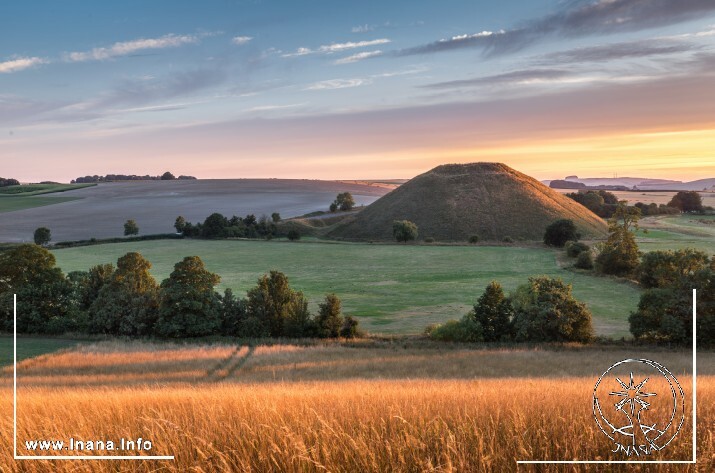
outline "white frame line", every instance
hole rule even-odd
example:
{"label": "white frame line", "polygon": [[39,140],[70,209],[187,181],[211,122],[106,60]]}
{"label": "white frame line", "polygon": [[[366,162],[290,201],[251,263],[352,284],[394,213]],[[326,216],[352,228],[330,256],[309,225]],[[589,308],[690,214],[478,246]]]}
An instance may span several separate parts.
{"label": "white frame line", "polygon": [[692,414],[693,418],[692,437],[692,444],[693,456],[692,460],[635,460],[631,461],[627,460],[574,460],[570,461],[566,460],[517,460],[517,465],[524,464],[643,464],[647,463],[658,464],[697,464],[697,415],[696,402],[697,398],[696,394],[697,388],[697,364],[696,349],[697,345],[696,340],[697,336],[696,317],[696,289],[693,289],[692,340],[692,383],[693,395]]}
{"label": "white frame line", "polygon": [[159,455],[67,455],[18,455],[17,452],[17,330],[16,326],[17,318],[17,295],[14,293],[13,302],[13,370],[13,448],[14,460],[174,460],[174,455],[161,456]]}

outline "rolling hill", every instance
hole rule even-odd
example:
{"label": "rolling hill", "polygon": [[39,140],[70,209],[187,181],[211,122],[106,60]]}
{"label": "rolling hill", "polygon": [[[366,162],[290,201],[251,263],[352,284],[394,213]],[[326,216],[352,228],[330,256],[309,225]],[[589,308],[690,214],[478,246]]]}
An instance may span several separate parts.
{"label": "rolling hill", "polygon": [[476,234],[481,240],[500,241],[507,237],[519,240],[541,240],[546,227],[555,220],[562,218],[572,219],[585,237],[600,237],[606,234],[605,222],[584,207],[528,176],[500,163],[443,164],[416,177],[379,199],[354,216],[350,217],[330,231],[328,237],[351,240],[392,240],[392,221],[406,219],[418,224],[421,239],[430,237],[440,241],[463,241]]}

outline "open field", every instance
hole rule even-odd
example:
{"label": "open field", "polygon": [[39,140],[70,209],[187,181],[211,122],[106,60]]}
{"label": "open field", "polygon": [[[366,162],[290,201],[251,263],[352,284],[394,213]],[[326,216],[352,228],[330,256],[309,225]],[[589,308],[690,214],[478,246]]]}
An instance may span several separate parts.
{"label": "open field", "polygon": [[12,225],[0,225],[0,242],[13,242],[32,241],[33,231],[40,226],[50,227],[54,242],[62,241],[123,236],[123,222],[132,218],[138,223],[141,235],[174,232],[173,224],[179,214],[192,222],[202,221],[213,212],[243,216],[252,213],[258,216],[279,212],[284,218],[301,215],[318,210],[326,210],[339,192],[352,192],[357,205],[369,204],[391,190],[384,187],[314,180],[235,179],[222,180],[133,181],[100,184],[92,187],[55,194],[48,194],[46,198],[60,199],[56,196],[80,198],[72,201],[58,200],[56,205],[44,207],[17,209],[12,215]]}
{"label": "open field", "polygon": [[[660,204],[668,204],[676,192],[674,191],[640,190],[638,191],[607,191],[617,196],[618,200],[626,200],[632,205],[637,202],[641,202],[647,204],[653,203]],[[705,206],[715,206],[715,192],[709,191],[707,192],[699,192]],[[578,189],[553,189],[561,193],[565,193],[578,192]]]}
{"label": "open field", "polygon": [[[18,361],[50,353],[77,345],[81,340],[77,339],[44,337],[38,336],[27,336],[20,335],[18,338],[18,348],[17,353],[18,357]],[[0,335],[0,366],[11,365],[13,361],[12,340],[12,335]]]}
{"label": "open field", "polygon": [[26,196],[31,196],[45,194],[65,192],[94,186],[97,184],[86,183],[88,184],[30,184],[2,187],[0,187],[0,196],[15,196],[19,195]]}
{"label": "open field", "polygon": [[616,337],[629,336],[627,316],[637,306],[639,291],[631,285],[606,278],[576,273],[560,268],[556,263],[556,252],[545,249],[479,246],[381,245],[337,243],[303,241],[296,243],[276,241],[214,241],[185,239],[112,244],[54,250],[58,265],[65,271],[85,270],[96,264],[112,262],[129,251],[138,251],[153,263],[152,274],[159,280],[168,277],[175,263],[189,255],[199,255],[209,270],[222,276],[221,287],[230,287],[241,296],[255,284],[258,277],[272,269],[280,270],[287,274],[293,287],[306,292],[314,312],[326,293],[335,292],[343,301],[345,313],[360,317],[361,324],[372,333],[421,333],[428,324],[460,317],[468,311],[490,281],[497,279],[508,290],[513,290],[530,276],[541,274],[560,277],[573,285],[576,297],[588,303],[594,315],[594,324],[598,334]]}
{"label": "open field", "polygon": [[646,251],[687,248],[689,247],[699,249],[715,256],[715,215],[676,215],[674,216],[661,216],[647,217],[641,220],[640,224],[648,233],[639,232],[638,243],[641,251]]}
{"label": "open field", "polygon": [[[51,205],[80,199],[80,197],[66,197],[30,196],[18,195],[20,196],[0,196],[0,213],[12,212]],[[8,216],[8,218],[12,218],[14,216]]]}
{"label": "open field", "polygon": [[[632,357],[655,359],[667,366],[681,383],[687,400],[691,397],[690,356],[689,352],[631,348],[559,347],[535,349],[475,349],[365,342],[350,344],[255,346],[158,344],[105,342],[21,363],[18,374],[18,425],[20,454],[43,454],[26,450],[25,440],[91,440],[150,439],[154,455],[175,455],[175,461],[113,462],[13,462],[11,437],[5,434],[0,441],[0,470],[9,472],[114,471],[119,468],[135,471],[281,471],[294,472],[345,471],[380,472],[384,471],[503,472],[517,471],[516,459],[625,459],[609,452],[613,448],[596,426],[590,409],[594,382],[613,362]],[[714,353],[700,353],[698,385],[699,471],[711,471],[715,463],[715,441],[710,431],[715,417]],[[691,450],[690,404],[686,402],[686,423],[669,448],[648,457],[653,460],[690,459]],[[11,383],[4,375],[0,404],[2,432],[11,432]],[[667,465],[610,465],[608,471],[671,472]],[[554,465],[539,468],[519,467],[518,471],[561,472],[565,468]],[[677,471],[696,472],[693,465],[679,465]],[[567,471],[594,471],[586,466],[572,466]]]}

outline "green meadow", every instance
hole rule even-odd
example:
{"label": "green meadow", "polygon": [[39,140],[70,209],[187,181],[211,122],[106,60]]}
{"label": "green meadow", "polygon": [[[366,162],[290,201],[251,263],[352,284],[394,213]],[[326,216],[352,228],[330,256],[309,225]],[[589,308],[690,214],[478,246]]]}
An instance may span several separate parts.
{"label": "green meadow", "polygon": [[588,304],[593,313],[596,330],[599,335],[615,337],[629,336],[627,316],[637,306],[639,291],[633,285],[610,278],[594,276],[564,269],[556,263],[559,252],[548,249],[494,246],[372,245],[307,241],[295,242],[279,241],[189,240],[150,241],[110,244],[54,250],[58,265],[66,272],[86,269],[100,263],[116,262],[117,258],[130,251],[138,251],[153,263],[152,273],[158,281],[168,276],[176,262],[189,255],[199,255],[209,269],[222,277],[220,289],[227,287],[242,295],[255,284],[258,277],[271,270],[279,270],[287,274],[293,287],[303,291],[311,302],[314,311],[326,293],[334,292],[342,299],[345,313],[359,317],[363,326],[372,333],[399,334],[421,333],[427,325],[460,317],[468,311],[490,281],[497,280],[510,292],[533,275],[546,275],[558,277],[573,285],[575,296]]}

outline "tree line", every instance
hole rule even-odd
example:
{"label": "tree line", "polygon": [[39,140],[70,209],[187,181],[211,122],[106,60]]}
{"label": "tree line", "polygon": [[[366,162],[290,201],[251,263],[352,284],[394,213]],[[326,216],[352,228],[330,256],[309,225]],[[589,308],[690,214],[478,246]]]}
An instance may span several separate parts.
{"label": "tree line", "polygon": [[237,297],[230,288],[220,294],[215,289],[221,277],[207,270],[199,256],[188,256],[176,264],[169,277],[158,284],[150,274],[151,263],[138,252],[130,252],[119,258],[116,264],[97,265],[86,271],[74,271],[65,275],[57,265],[53,254],[38,245],[24,244],[0,254],[0,329],[11,332],[13,323],[12,294],[18,295],[17,332],[22,333],[40,333],[59,334],[68,332],[130,336],[152,336],[175,338],[221,335],[243,337],[290,337],[351,338],[362,335],[358,322],[354,317],[342,315],[341,300],[334,294],[327,295],[314,316],[308,309],[308,301],[304,294],[291,288],[287,276],[279,271],[273,271],[259,278],[256,285],[243,297]]}
{"label": "tree line", "polygon": [[[659,204],[653,203],[647,204],[640,202],[635,203],[634,206],[640,209],[642,216],[678,214],[682,212],[693,213],[701,213],[708,209],[703,206],[701,197],[699,193],[694,191],[680,191],[675,194],[667,204]],[[602,218],[611,218],[614,214],[620,203],[618,199],[613,193],[603,190],[591,190],[584,192],[579,192],[567,193],[564,195],[581,204]]]}
{"label": "tree line", "polygon": [[11,186],[20,185],[20,183],[17,179],[9,178],[4,178],[0,177],[0,187],[7,187]]}
{"label": "tree line", "polygon": [[79,177],[71,181],[72,184],[78,183],[98,183],[105,182],[126,181],[149,180],[193,180],[198,179],[194,176],[182,175],[176,177],[170,172],[169,171],[157,176],[145,175],[141,176],[132,174],[128,175],[120,174],[108,174],[103,176],[97,175]]}

